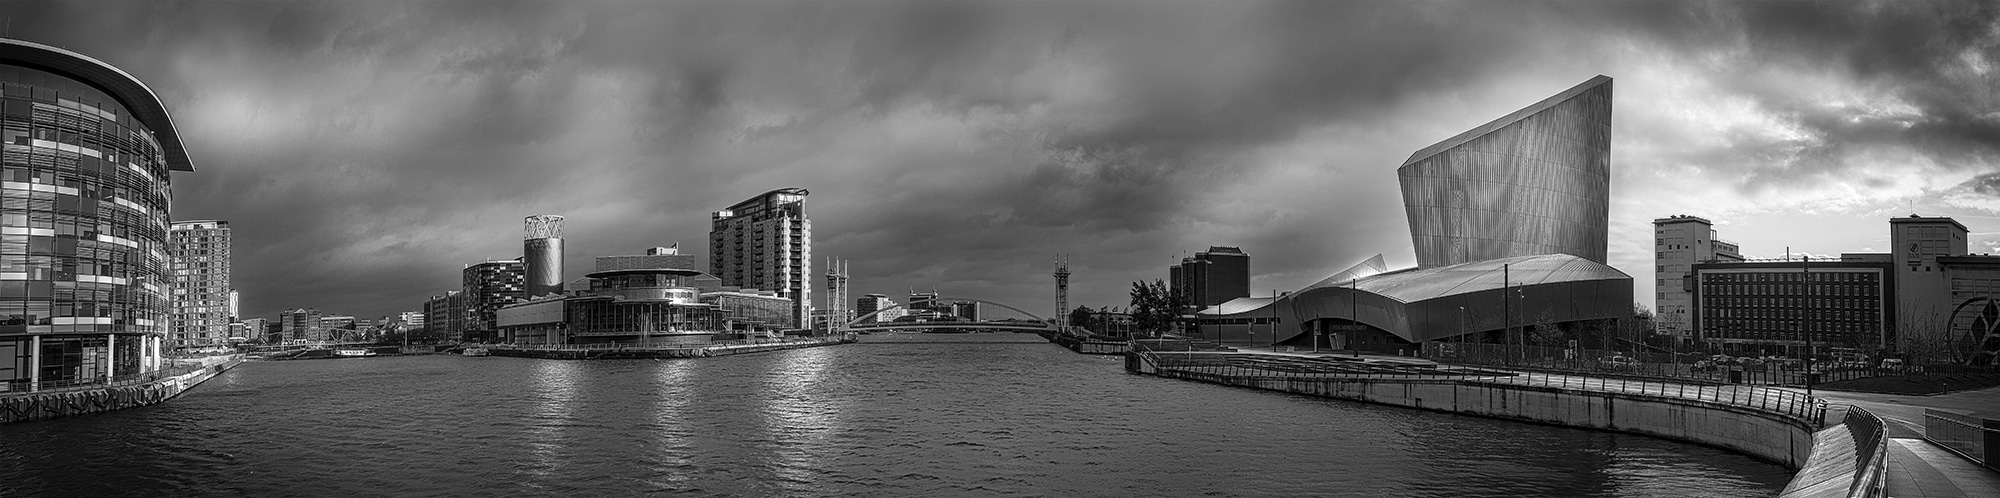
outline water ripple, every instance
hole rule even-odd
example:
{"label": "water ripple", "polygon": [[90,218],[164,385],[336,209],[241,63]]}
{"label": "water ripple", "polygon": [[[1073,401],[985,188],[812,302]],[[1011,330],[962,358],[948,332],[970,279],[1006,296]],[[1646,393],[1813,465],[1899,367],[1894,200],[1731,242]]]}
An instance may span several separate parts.
{"label": "water ripple", "polygon": [[1075,355],[1026,335],[870,335],[863,344],[685,361],[623,360],[590,362],[442,356],[249,363],[168,404],[93,416],[0,427],[0,496],[267,496],[583,496],[656,494],[762,496],[925,496],[952,495],[1119,496],[1355,495],[1374,496],[1721,496],[1773,494],[1789,479],[1784,469],[1733,453],[1644,437],[1525,424],[1231,388],[1126,374],[1118,358]]}

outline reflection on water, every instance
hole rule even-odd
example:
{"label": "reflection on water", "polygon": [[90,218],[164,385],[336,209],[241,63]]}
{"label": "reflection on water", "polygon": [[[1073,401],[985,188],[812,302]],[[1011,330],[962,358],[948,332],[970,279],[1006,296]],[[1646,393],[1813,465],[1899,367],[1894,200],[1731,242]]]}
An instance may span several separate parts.
{"label": "reflection on water", "polygon": [[1119,358],[1076,355],[1025,334],[865,336],[893,341],[694,360],[567,361],[441,356],[249,363],[168,404],[93,416],[0,427],[0,496],[379,495],[622,495],[673,492],[705,495],[918,496],[981,494],[1083,496],[1289,495],[1428,496],[1730,496],[1774,494],[1790,476],[1782,468],[1719,450],[1642,437],[1466,417],[1125,374]]}

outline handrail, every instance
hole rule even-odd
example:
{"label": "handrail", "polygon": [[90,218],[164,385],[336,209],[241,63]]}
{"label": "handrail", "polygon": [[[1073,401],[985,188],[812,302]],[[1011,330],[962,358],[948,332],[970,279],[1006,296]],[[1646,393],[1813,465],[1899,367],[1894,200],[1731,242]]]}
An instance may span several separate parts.
{"label": "handrail", "polygon": [[1924,412],[1924,439],[1961,455],[1969,460],[1986,464],[1986,451],[1985,441],[1990,433],[2000,433],[2000,429],[1986,428],[1984,419],[1977,417],[1927,408]]}

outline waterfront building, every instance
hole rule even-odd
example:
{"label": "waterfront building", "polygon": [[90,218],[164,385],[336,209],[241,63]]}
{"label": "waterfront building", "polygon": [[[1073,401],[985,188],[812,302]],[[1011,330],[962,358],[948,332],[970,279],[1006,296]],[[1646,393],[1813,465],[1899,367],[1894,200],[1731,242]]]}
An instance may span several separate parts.
{"label": "waterfront building", "polygon": [[466,266],[462,271],[463,292],[466,314],[465,321],[457,339],[469,342],[484,342],[498,339],[498,328],[495,322],[495,311],[501,307],[522,300],[525,296],[524,267],[521,259],[488,261]]}
{"label": "waterfront building", "polygon": [[942,307],[948,310],[948,305],[944,305],[940,300],[940,295],[935,289],[928,292],[919,292],[911,291],[909,295],[909,304],[905,307],[912,312],[925,311],[932,311]]}
{"label": "waterfront building", "polygon": [[1655,230],[1655,313],[1656,333],[1672,337],[1679,341],[1689,341],[1695,339],[1694,314],[1694,295],[1692,266],[1701,263],[1743,261],[1738,244],[1719,239],[1709,220],[1694,216],[1678,215],[1654,220]]}
{"label": "waterfront building", "polygon": [[239,292],[235,289],[228,290],[228,313],[229,319],[233,322],[241,318],[240,309],[240,297]]}
{"label": "waterfront building", "polygon": [[170,225],[168,251],[174,276],[170,300],[173,310],[169,333],[170,344],[176,349],[223,344],[229,336],[228,326],[232,319],[231,260],[231,232],[227,221],[203,220],[176,222]]}
{"label": "waterfront building", "polygon": [[504,306],[496,311],[496,320],[506,341],[518,344],[624,344],[628,345],[708,343],[718,336],[735,337],[743,333],[763,333],[783,328],[795,306],[790,301],[771,292],[724,290],[705,292],[693,283],[705,273],[689,269],[659,268],[610,270],[590,273],[591,289],[571,296],[549,296]]}
{"label": "waterfront building", "polygon": [[242,324],[244,333],[243,337],[251,341],[262,342],[279,342],[273,340],[269,332],[270,320],[265,318],[245,318],[240,323]]}
{"label": "waterfront building", "polygon": [[165,107],[150,89],[124,71],[91,57],[57,47],[18,40],[0,39],[0,168],[0,240],[0,306],[0,389],[32,389],[43,381],[86,382],[159,369],[169,325],[169,286],[173,283],[167,256],[171,172],[193,172],[192,162]]}
{"label": "waterfront building", "polygon": [[[411,328],[423,328],[426,323],[426,313],[418,311],[405,311],[398,314],[393,320],[398,323],[402,323]],[[392,319],[386,318],[384,320],[386,323]]]}
{"label": "waterfront building", "polygon": [[959,318],[970,321],[980,321],[981,313],[980,303],[973,301],[953,301],[950,306],[951,314]]}
{"label": "waterfront building", "polygon": [[466,310],[464,292],[460,290],[450,290],[441,295],[435,295],[428,298],[423,306],[425,321],[424,333],[430,340],[458,341],[463,335]]}
{"label": "waterfront building", "polygon": [[1691,265],[1696,326],[1700,340],[1715,348],[1733,354],[1759,356],[1778,354],[1795,357],[1806,357],[1808,334],[1816,352],[1836,346],[1874,353],[1888,347],[1888,334],[1895,327],[1896,291],[1891,263],[1858,257],[1851,260],[1799,261],[1708,262]]}
{"label": "waterfront building", "polygon": [[1211,246],[1207,251],[1196,253],[1170,268],[1168,281],[1171,288],[1187,299],[1190,305],[1197,308],[1212,306],[1250,295],[1249,270],[1249,257],[1239,247]]}
{"label": "waterfront building", "polygon": [[[867,294],[855,301],[855,309],[856,317],[867,316],[878,311],[895,307],[895,302],[884,294]],[[869,319],[874,323],[879,323],[887,321],[878,315]]]}
{"label": "waterfront building", "polygon": [[784,188],[765,193],[712,213],[712,226],[710,236],[710,273],[719,278],[723,285],[774,290],[781,297],[791,299],[794,307],[788,327],[806,326],[811,315],[811,224],[806,214],[804,201],[809,192],[802,188]]}
{"label": "waterfront building", "polygon": [[226,337],[229,320],[229,228],[225,221],[189,221],[173,223],[169,230],[168,252],[174,277],[170,302],[174,311],[170,321],[169,338],[174,347],[188,347],[218,344]]}
{"label": "waterfront building", "polygon": [[561,229],[564,218],[558,215],[535,215],[524,218],[523,292],[527,296],[537,296],[563,293],[563,241]]}
{"label": "waterfront building", "polygon": [[774,291],[744,290],[727,290],[704,292],[700,297],[703,302],[714,305],[722,312],[726,330],[743,333],[772,333],[784,329],[793,307],[790,299],[778,296]]}
{"label": "waterfront building", "polygon": [[284,340],[297,341],[326,341],[326,335],[322,327],[321,312],[311,308],[301,308],[281,312],[279,316],[280,334]]}
{"label": "waterfront building", "polygon": [[1388,272],[1379,255],[1311,285],[1250,309],[1203,309],[1196,315],[1272,315],[1277,343],[1298,346],[1316,345],[1390,352],[1414,350],[1416,342],[1455,338],[1523,343],[1528,329],[1547,328],[1573,337],[1612,320],[1632,317],[1631,277],[1605,264],[1608,235],[1611,79],[1600,75],[1540,102],[1415,152],[1397,171],[1418,263],[1418,267]]}

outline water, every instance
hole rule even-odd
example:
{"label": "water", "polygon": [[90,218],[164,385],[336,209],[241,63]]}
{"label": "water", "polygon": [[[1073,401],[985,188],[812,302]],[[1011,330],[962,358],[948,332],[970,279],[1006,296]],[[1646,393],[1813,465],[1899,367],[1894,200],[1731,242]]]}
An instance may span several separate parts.
{"label": "water", "polygon": [[1430,496],[1736,496],[1776,494],[1790,477],[1782,467],[1723,450],[1650,438],[1378,406],[1126,374],[1119,358],[1076,355],[1027,334],[916,335],[869,335],[859,344],[710,359],[571,361],[442,356],[247,363],[166,404],[98,415],[0,426],[0,496],[310,495],[314,496],[495,495],[595,496],[640,494],[913,496],[988,495],[1109,496],[1278,495]]}

